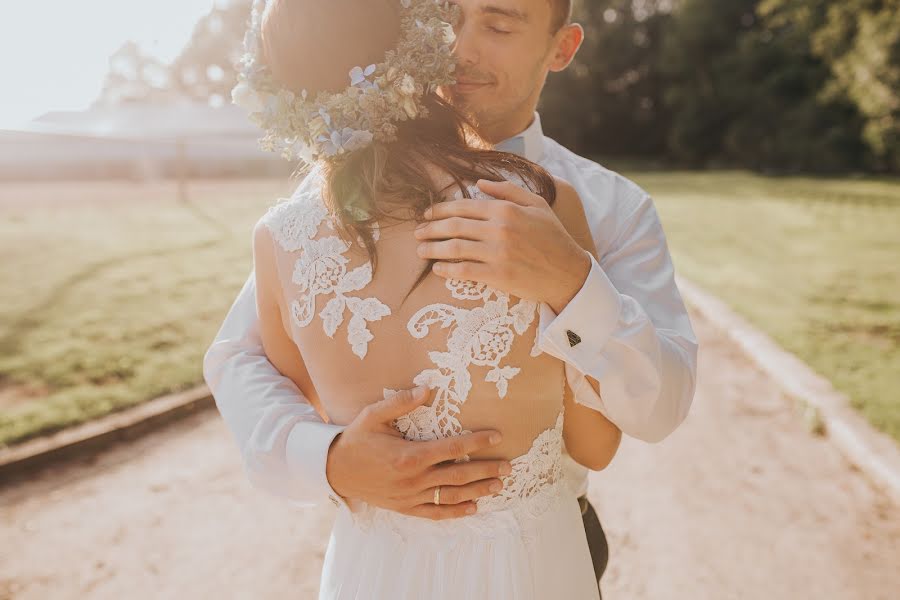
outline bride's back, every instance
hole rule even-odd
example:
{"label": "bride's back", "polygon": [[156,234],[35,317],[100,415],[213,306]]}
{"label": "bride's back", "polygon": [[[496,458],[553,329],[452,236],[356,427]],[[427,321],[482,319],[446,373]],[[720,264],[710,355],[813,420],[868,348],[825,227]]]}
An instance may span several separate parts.
{"label": "bride's back", "polygon": [[[540,433],[559,425],[565,382],[563,363],[534,351],[539,305],[472,282],[447,280],[432,273],[417,281],[428,263],[416,254],[415,218],[386,221],[378,210],[374,244],[378,268],[375,274],[365,248],[345,242],[339,232],[362,236],[371,230],[348,222],[348,208],[371,208],[386,197],[416,216],[445,189],[438,179],[519,178],[552,204],[556,189],[548,172],[518,156],[487,151],[462,115],[436,89],[452,80],[448,28],[443,9],[427,3],[344,0],[324,4],[305,0],[267,2],[259,31],[266,62],[281,87],[300,93],[300,98],[325,98],[317,115],[301,114],[281,121],[300,123],[301,138],[325,142],[316,158],[327,177],[317,167],[290,199],[273,207],[260,221],[272,233],[271,254],[276,264],[283,327],[300,352],[316,396],[332,423],[347,424],[367,405],[395,391],[426,383],[433,391],[434,402],[395,423],[408,439],[433,439],[478,429],[497,429],[504,434],[503,444],[491,450],[491,455],[510,459],[527,453]],[[357,148],[352,140],[369,135],[370,143]]]}
{"label": "bride's back", "polygon": [[467,430],[498,429],[505,440],[488,455],[510,459],[526,453],[540,433],[555,426],[562,407],[565,382],[563,363],[536,350],[538,304],[471,281],[448,280],[431,273],[404,299],[428,263],[417,255],[414,219],[387,223],[373,229],[378,268],[375,274],[365,251],[342,240],[322,195],[323,178],[314,170],[291,197],[273,206],[259,221],[271,235],[271,251],[277,265],[283,326],[298,348],[322,406],[332,423],[347,424],[367,405],[398,390],[425,384],[432,388],[434,401],[395,423],[408,439],[431,439],[456,435]]}

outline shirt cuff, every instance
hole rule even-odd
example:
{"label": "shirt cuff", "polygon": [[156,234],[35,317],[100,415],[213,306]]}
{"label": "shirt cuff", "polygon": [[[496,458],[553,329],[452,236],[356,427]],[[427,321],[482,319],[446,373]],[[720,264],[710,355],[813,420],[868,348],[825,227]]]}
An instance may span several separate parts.
{"label": "shirt cuff", "polygon": [[582,373],[588,374],[597,371],[592,366],[601,356],[602,349],[617,328],[622,307],[621,296],[593,255],[589,253],[591,261],[591,269],[581,289],[558,316],[547,303],[540,303],[539,338],[538,346],[541,350],[573,366]]}
{"label": "shirt cuff", "polygon": [[585,406],[600,413],[606,418],[611,421],[608,411],[602,399],[588,380],[586,375],[582,373],[570,364],[566,362],[565,367],[566,378],[572,392],[575,403]]}
{"label": "shirt cuff", "polygon": [[289,470],[295,481],[312,487],[311,491],[323,500],[326,496],[332,504],[338,507],[347,505],[343,498],[335,492],[328,481],[326,471],[328,452],[335,437],[343,431],[346,427],[332,424],[301,421],[295,424],[288,437],[286,444],[286,459]]}

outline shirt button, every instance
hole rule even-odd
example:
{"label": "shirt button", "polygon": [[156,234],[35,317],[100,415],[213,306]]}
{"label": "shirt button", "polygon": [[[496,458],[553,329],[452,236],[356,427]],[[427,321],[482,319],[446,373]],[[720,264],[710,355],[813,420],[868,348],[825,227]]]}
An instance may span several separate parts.
{"label": "shirt button", "polygon": [[574,347],[582,341],[581,337],[572,331],[567,329],[566,333],[570,346],[570,347]]}

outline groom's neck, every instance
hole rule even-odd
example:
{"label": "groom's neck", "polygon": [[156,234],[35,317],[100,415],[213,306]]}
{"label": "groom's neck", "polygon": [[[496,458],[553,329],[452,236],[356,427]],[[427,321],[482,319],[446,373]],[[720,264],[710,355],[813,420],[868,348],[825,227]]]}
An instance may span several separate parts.
{"label": "groom's neck", "polygon": [[530,127],[534,120],[534,112],[532,111],[525,115],[520,116],[515,119],[505,119],[505,121],[488,124],[481,124],[479,128],[479,135],[493,146],[520,134]]}
{"label": "groom's neck", "polygon": [[537,88],[531,96],[517,106],[502,113],[495,119],[485,119],[478,123],[478,132],[481,137],[488,142],[495,145],[522,133],[532,124],[539,99],[541,88]]}

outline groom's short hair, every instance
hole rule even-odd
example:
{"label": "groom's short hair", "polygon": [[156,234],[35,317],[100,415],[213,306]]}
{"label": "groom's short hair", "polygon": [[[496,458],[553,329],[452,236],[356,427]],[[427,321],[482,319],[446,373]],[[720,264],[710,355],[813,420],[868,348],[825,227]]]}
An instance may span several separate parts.
{"label": "groom's short hair", "polygon": [[552,11],[552,32],[556,32],[565,25],[569,23],[572,16],[573,0],[550,0]]}

